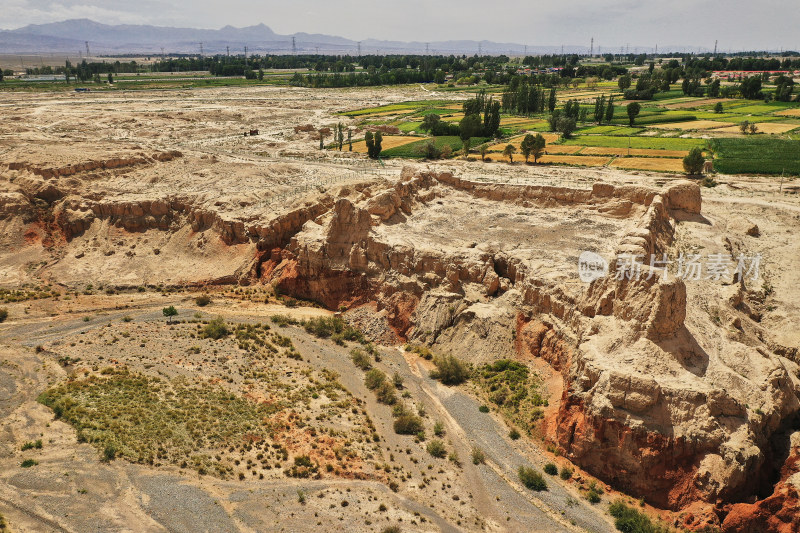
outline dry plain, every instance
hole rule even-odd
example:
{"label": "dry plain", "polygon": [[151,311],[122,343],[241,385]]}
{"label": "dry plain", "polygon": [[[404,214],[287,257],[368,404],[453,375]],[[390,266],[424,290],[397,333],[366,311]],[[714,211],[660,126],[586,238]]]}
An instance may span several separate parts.
{"label": "dry plain", "polygon": [[[619,498],[677,527],[746,531],[764,521],[764,507],[791,528],[797,507],[800,389],[800,296],[795,276],[800,264],[798,185],[764,178],[717,176],[718,186],[709,190],[671,174],[455,160],[426,163],[390,160],[378,165],[356,151],[318,150],[319,140],[298,126],[364,126],[336,113],[433,96],[421,88],[321,90],[266,88],[6,95],[0,106],[0,288],[9,317],[0,324],[1,391],[0,510],[14,531],[290,531],[326,530],[379,531],[394,524],[406,531],[614,531],[607,503]],[[719,255],[735,263],[738,253],[762,256],[759,281],[725,276],[684,282],[662,273],[643,281],[577,280],[577,259],[584,249],[612,260],[616,253]],[[457,386],[433,380],[427,351],[455,356],[473,366],[473,378]],[[531,377],[515,404],[509,375],[489,386],[490,365],[500,359],[522,363]],[[516,476],[520,465],[540,470],[549,462],[574,471],[568,478],[545,475],[548,491],[532,492]],[[418,419],[423,433],[397,434],[395,423],[404,416]],[[366,366],[384,372],[387,387],[366,387]],[[319,323],[358,328],[320,334]],[[171,305],[179,314],[168,323],[161,311]],[[433,440],[444,444],[444,456],[429,448]],[[356,367],[353,352],[369,355]],[[587,501],[593,487],[602,502]]]}

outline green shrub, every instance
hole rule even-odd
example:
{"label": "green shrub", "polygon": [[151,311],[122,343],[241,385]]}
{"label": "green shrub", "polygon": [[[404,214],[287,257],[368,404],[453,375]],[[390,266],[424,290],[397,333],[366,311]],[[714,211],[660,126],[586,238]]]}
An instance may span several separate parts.
{"label": "green shrub", "polygon": [[438,380],[445,385],[457,385],[462,383],[469,378],[469,368],[464,362],[452,355],[447,355],[443,356],[437,356],[433,358],[436,369],[430,373],[431,377]]}
{"label": "green shrub", "polygon": [[392,405],[396,403],[397,399],[393,385],[387,381],[383,381],[380,385],[376,390],[376,397],[379,402],[388,405]]}
{"label": "green shrub", "polygon": [[209,295],[205,294],[198,296],[195,300],[196,305],[200,306],[202,307],[210,304],[211,303],[211,299]]}
{"label": "green shrub", "polygon": [[671,529],[665,526],[654,523],[646,514],[642,513],[635,509],[626,505],[623,501],[617,500],[609,506],[609,514],[615,518],[615,527],[620,531],[627,533],[670,533]]}
{"label": "green shrub", "polygon": [[592,489],[590,489],[587,494],[586,498],[590,503],[595,504],[600,502],[601,500],[600,495],[596,490]]}
{"label": "green shrub", "polygon": [[393,385],[394,385],[396,389],[402,389],[404,384],[402,376],[399,373],[395,372],[392,377]]}
{"label": "green shrub", "polygon": [[485,463],[485,455],[483,451],[479,447],[473,448],[471,453],[472,461],[474,465],[483,464]]}
{"label": "green shrub", "polygon": [[367,388],[371,390],[375,390],[383,384],[386,380],[386,376],[384,372],[378,369],[370,369],[365,375],[365,384]]}
{"label": "green shrub", "polygon": [[29,468],[33,466],[38,465],[38,462],[32,459],[26,459],[21,463],[21,467],[24,468]]}
{"label": "green shrub", "polygon": [[433,431],[435,436],[440,437],[444,434],[444,426],[442,422],[438,421],[434,424]]}
{"label": "green shrub", "polygon": [[42,449],[43,445],[43,443],[41,439],[39,439],[34,442],[29,441],[24,443],[21,448],[22,451],[26,451],[32,449]]}
{"label": "green shrub", "polygon": [[395,433],[406,435],[413,435],[418,433],[423,430],[423,422],[421,418],[415,415],[408,413],[404,413],[396,418],[393,425]]}
{"label": "green shrub", "polygon": [[567,466],[563,466],[560,472],[560,478],[565,481],[570,479],[571,478],[573,474],[573,470]]}
{"label": "green shrub", "polygon": [[553,463],[547,463],[544,467],[543,469],[546,474],[554,476],[558,474],[558,470],[557,466]]}
{"label": "green shrub", "polygon": [[220,315],[210,321],[201,331],[201,338],[210,338],[216,340],[220,339],[228,335],[230,332],[224,320]]}
{"label": "green shrub", "polygon": [[115,459],[117,455],[117,447],[113,444],[109,443],[104,447],[103,452],[103,461],[109,462]]}
{"label": "green shrub", "polygon": [[333,316],[327,317],[318,317],[307,320],[304,324],[306,331],[311,334],[320,338],[328,338],[336,335],[339,340],[359,342],[363,344],[367,342],[361,333],[347,324],[341,317]]}
{"label": "green shrub", "polygon": [[401,533],[401,530],[402,531],[400,527],[396,525],[391,525],[393,526],[388,526],[382,529],[380,533]]}
{"label": "green shrub", "polygon": [[489,413],[490,410],[488,406],[484,405],[482,405],[478,408],[481,413]]}
{"label": "green shrub", "polygon": [[364,371],[369,370],[372,366],[371,361],[368,355],[362,350],[358,348],[354,348],[350,353],[351,360],[357,367]]}
{"label": "green shrub", "polygon": [[512,428],[509,433],[509,437],[513,440],[518,440],[521,436],[519,432],[516,428]]}
{"label": "green shrub", "polygon": [[542,475],[529,467],[520,466],[518,470],[518,475],[520,480],[526,488],[535,491],[547,491],[547,485]]}
{"label": "green shrub", "polygon": [[433,439],[427,444],[426,449],[429,454],[434,457],[439,458],[444,458],[447,452],[444,445],[442,441],[437,439]]}

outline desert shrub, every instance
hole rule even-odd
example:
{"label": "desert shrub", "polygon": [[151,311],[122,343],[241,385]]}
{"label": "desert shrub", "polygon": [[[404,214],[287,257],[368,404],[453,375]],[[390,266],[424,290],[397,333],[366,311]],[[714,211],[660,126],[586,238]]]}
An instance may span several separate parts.
{"label": "desert shrub", "polygon": [[446,455],[446,450],[444,445],[442,441],[437,439],[433,439],[427,444],[426,449],[428,453],[432,456],[436,458],[444,458]]}
{"label": "desert shrub", "polygon": [[479,411],[482,413],[489,413],[489,407],[485,405],[481,405],[480,407],[479,405]]}
{"label": "desert shrub", "polygon": [[464,362],[452,355],[446,355],[444,356],[438,356],[434,357],[434,362],[436,369],[430,373],[431,377],[438,380],[445,385],[457,385],[462,383],[469,378],[469,368]]}
{"label": "desert shrub", "polygon": [[438,421],[434,424],[433,431],[435,436],[440,437],[444,434],[444,426],[442,422]]}
{"label": "desert shrub", "polygon": [[43,445],[43,443],[41,439],[39,439],[34,442],[32,441],[26,442],[22,445],[21,449],[22,451],[26,451],[32,449],[42,449]]}
{"label": "desert shrub", "polygon": [[395,372],[393,375],[392,379],[393,385],[394,385],[396,389],[402,389],[403,387],[404,382],[402,377],[399,373]]}
{"label": "desert shrub", "polygon": [[396,525],[391,525],[393,526],[388,526],[382,529],[380,533],[401,533],[401,530],[402,531],[400,527]]}
{"label": "desert shrub", "polygon": [[547,463],[544,467],[543,469],[546,474],[554,476],[558,474],[558,470],[557,466],[553,463]]}
{"label": "desert shrub", "polygon": [[565,466],[561,468],[560,474],[560,478],[565,481],[570,479],[572,477],[573,471],[571,468]]}
{"label": "desert shrub", "polygon": [[601,500],[600,495],[595,489],[591,489],[587,492],[586,497],[587,501],[588,501],[593,504],[599,503]]}
{"label": "desert shrub", "polygon": [[405,347],[406,351],[415,353],[427,360],[430,360],[434,358],[432,351],[428,347],[420,345],[410,345],[410,344]]}
{"label": "desert shrub", "polygon": [[354,348],[350,353],[351,360],[357,367],[364,371],[369,370],[372,366],[371,361],[368,355],[362,350],[358,348]]}
{"label": "desert shrub", "polygon": [[203,307],[211,303],[211,299],[209,295],[205,294],[198,296],[195,300],[196,305]]}
{"label": "desert shrub", "polygon": [[670,533],[670,528],[656,524],[646,515],[627,505],[622,500],[617,500],[609,506],[609,514],[615,518],[615,527],[620,531],[627,533]]}
{"label": "desert shrub", "polygon": [[20,466],[23,468],[29,468],[33,466],[38,465],[38,461],[31,459],[27,459],[22,462]]}
{"label": "desert shrub", "polygon": [[547,486],[546,482],[541,474],[537,472],[532,468],[528,467],[520,466],[518,470],[518,475],[520,480],[526,488],[536,491],[543,491],[547,490]]}
{"label": "desert shrub", "polygon": [[270,317],[271,321],[280,327],[285,327],[291,324],[297,324],[297,320],[296,320],[291,317],[287,315],[281,314],[275,314]]}
{"label": "desert shrub", "polygon": [[114,444],[110,443],[104,447],[103,452],[103,461],[109,462],[115,459],[117,455],[117,448]]}
{"label": "desert shrub", "polygon": [[228,335],[230,332],[224,320],[220,315],[210,321],[201,331],[201,338],[210,338],[216,340],[220,339]]}
{"label": "desert shrub", "polygon": [[328,338],[336,335],[339,340],[356,341],[365,344],[366,340],[360,332],[347,324],[345,320],[340,317],[333,316],[327,317],[318,317],[309,319],[304,323],[304,327],[307,332],[320,338]]}
{"label": "desert shrub", "polygon": [[370,369],[365,375],[365,384],[367,388],[371,390],[375,390],[383,384],[386,380],[386,376],[384,372],[378,369]]}
{"label": "desert shrub", "polygon": [[396,403],[397,399],[393,385],[387,381],[384,381],[376,390],[376,397],[379,402],[388,405],[392,405]]}
{"label": "desert shrub", "polygon": [[471,455],[472,461],[474,465],[484,464],[486,459],[483,450],[476,447],[472,449]]}
{"label": "desert shrub", "polygon": [[404,413],[396,418],[393,425],[395,433],[406,435],[413,435],[418,433],[424,429],[422,419],[415,415],[408,413]]}
{"label": "desert shrub", "polygon": [[513,440],[518,440],[521,436],[519,432],[516,428],[512,428],[509,433],[509,437]]}

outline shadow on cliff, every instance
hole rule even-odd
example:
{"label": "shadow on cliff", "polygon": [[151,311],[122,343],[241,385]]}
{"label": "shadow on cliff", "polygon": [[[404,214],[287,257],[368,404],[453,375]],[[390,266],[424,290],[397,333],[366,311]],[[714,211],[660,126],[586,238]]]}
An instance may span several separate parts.
{"label": "shadow on cliff", "polygon": [[665,352],[671,354],[682,366],[686,370],[699,377],[705,376],[709,362],[709,357],[707,352],[701,347],[692,333],[683,324],[673,337],[655,342],[656,345]]}

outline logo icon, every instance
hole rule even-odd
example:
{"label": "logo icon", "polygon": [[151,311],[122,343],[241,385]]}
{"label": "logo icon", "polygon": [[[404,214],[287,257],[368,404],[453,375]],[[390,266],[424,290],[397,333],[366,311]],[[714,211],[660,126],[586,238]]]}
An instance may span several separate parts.
{"label": "logo icon", "polygon": [[578,261],[578,271],[579,277],[584,283],[589,283],[596,279],[604,277],[608,275],[608,262],[601,256],[593,252],[587,251],[583,251],[580,255]]}

